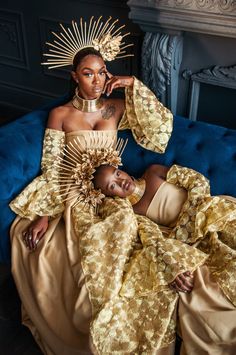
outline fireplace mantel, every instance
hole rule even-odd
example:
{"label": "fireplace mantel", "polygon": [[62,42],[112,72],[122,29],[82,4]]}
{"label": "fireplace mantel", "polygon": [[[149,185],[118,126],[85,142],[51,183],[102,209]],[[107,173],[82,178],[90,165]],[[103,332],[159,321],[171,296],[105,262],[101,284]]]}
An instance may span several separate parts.
{"label": "fireplace mantel", "polygon": [[[202,119],[215,123],[219,114],[219,121],[221,125],[228,125],[231,129],[236,127],[235,116],[231,119],[233,108],[230,112],[231,102],[226,105],[226,96],[233,96],[232,102],[235,102],[235,91],[223,92],[223,87],[235,90],[236,84],[235,70],[236,66],[236,0],[129,0],[127,3],[130,8],[129,16],[145,33],[142,49],[142,79],[165,105],[170,108],[173,113],[186,116],[193,120]],[[222,110],[217,110],[213,117],[209,117],[208,111],[215,112],[210,106],[209,102],[204,104],[209,110],[202,109],[203,95],[206,95],[206,90],[210,91],[214,90],[219,97],[211,99],[211,104],[221,101]],[[212,85],[220,87],[224,96],[224,100],[220,99],[222,94],[214,89]],[[233,73],[233,79],[228,81],[228,72]],[[205,79],[205,73],[212,73]],[[214,78],[217,71],[217,77],[220,81]],[[220,72],[215,68],[221,68]],[[192,75],[184,75],[189,72]],[[226,107],[223,109],[223,102]]]}
{"label": "fireplace mantel", "polygon": [[129,0],[127,3],[131,10],[129,16],[136,24],[137,22],[144,32],[159,32],[176,35],[180,34],[183,31],[194,32],[227,37],[236,38],[236,0]]}

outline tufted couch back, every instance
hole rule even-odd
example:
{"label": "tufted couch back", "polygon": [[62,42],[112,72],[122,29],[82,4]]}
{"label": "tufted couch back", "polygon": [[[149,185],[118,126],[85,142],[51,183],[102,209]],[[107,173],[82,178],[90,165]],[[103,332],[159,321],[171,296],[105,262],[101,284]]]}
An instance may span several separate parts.
{"label": "tufted couch back", "polygon": [[[166,151],[164,154],[159,154],[148,151],[137,145],[134,140],[130,131],[120,131],[118,136],[129,139],[128,144],[123,155],[123,159],[124,169],[136,177],[140,176],[147,166],[154,163],[164,164],[170,166],[175,163],[192,168],[199,171],[210,179],[212,188],[212,195],[224,194],[236,196],[236,131],[227,129],[222,127],[199,122],[193,122],[187,119],[175,116],[174,121],[174,130]],[[40,173],[40,162],[45,125],[50,107],[48,107],[43,110],[34,111],[31,113],[22,117],[15,121],[0,127],[0,163],[1,173],[0,196],[0,261],[7,263],[10,259],[9,228],[15,216],[8,206],[9,202],[36,176]]]}

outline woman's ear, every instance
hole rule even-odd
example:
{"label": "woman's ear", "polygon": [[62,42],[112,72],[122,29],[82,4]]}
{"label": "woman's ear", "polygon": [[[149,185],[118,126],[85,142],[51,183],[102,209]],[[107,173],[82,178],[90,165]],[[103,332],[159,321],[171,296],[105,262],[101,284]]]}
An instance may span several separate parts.
{"label": "woman's ear", "polygon": [[74,81],[78,84],[78,80],[77,75],[75,71],[71,71],[71,75]]}

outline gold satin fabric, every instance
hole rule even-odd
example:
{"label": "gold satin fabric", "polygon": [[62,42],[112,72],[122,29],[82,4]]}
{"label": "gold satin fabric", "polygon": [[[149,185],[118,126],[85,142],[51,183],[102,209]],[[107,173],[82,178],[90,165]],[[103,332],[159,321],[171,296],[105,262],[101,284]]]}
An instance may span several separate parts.
{"label": "gold satin fabric", "polygon": [[150,204],[147,209],[146,216],[156,223],[165,226],[170,227],[175,225],[183,205],[187,198],[187,192],[184,188],[178,187],[165,181],[160,185],[160,186],[156,192]]}
{"label": "gold satin fabric", "polygon": [[197,269],[194,276],[194,291],[188,294],[184,293],[179,293],[179,303],[178,307],[179,321],[179,331],[181,336],[184,340],[181,347],[180,355],[203,355],[207,354],[228,355],[234,355],[236,348],[236,321],[235,323],[236,311],[234,305],[227,299],[210,273],[208,268],[204,265]]}

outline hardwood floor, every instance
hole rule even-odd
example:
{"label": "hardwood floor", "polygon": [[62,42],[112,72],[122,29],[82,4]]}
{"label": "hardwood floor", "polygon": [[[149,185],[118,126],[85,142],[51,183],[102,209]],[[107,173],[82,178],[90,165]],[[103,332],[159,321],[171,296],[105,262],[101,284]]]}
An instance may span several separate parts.
{"label": "hardwood floor", "polygon": [[9,265],[0,264],[0,355],[42,355],[42,353],[37,345],[34,340],[30,332],[26,327],[21,324],[20,305],[20,301],[12,278]]}

